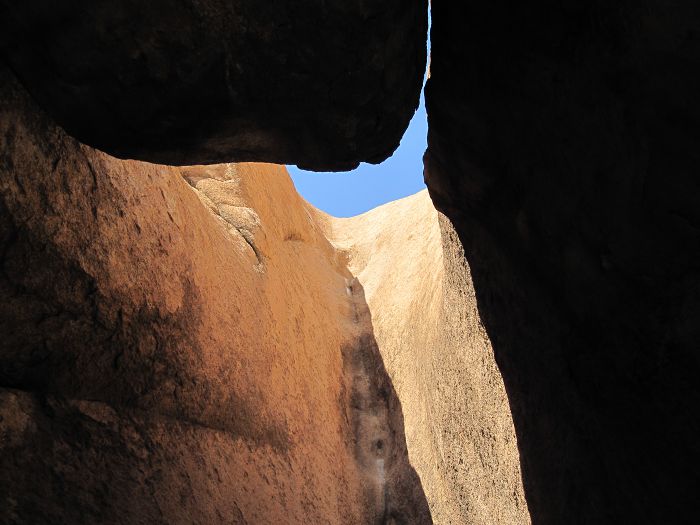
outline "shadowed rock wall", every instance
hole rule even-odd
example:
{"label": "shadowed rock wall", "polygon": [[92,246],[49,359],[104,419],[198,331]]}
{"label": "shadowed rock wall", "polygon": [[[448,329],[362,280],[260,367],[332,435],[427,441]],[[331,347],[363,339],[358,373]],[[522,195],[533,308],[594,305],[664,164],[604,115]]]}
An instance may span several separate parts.
{"label": "shadowed rock wall", "polygon": [[502,1],[464,4],[433,2],[431,76],[425,89],[430,131],[425,176],[434,202],[455,224],[471,268],[481,316],[488,331],[510,400],[521,454],[524,485],[533,523],[689,523],[697,521],[695,488],[699,479],[700,363],[700,186],[698,181],[700,122],[698,65],[700,61],[700,10],[696,2],[531,2],[514,5]]}
{"label": "shadowed rock wall", "polygon": [[169,164],[195,164],[252,160],[301,165],[311,169],[351,169],[360,161],[381,162],[394,151],[417,105],[425,67],[427,20],[426,0],[386,0],[327,2],[315,0],[268,2],[253,0],[130,0],[10,1],[0,1],[0,53],[42,107],[75,138],[116,156]]}

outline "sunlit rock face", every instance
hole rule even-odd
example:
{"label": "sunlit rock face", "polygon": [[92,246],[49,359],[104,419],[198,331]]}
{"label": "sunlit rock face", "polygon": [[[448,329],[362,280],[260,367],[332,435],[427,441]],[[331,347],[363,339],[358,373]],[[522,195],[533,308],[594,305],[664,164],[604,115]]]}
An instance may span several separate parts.
{"label": "sunlit rock face", "polygon": [[356,285],[343,257],[326,238],[311,208],[299,197],[283,167],[260,164],[236,164],[179,168],[116,159],[78,142],[52,123],[34,104],[7,70],[0,72],[0,411],[0,502],[2,523],[254,523],[427,524],[432,522],[420,480],[408,461],[401,406],[378,351],[361,288]]}
{"label": "sunlit rock face", "polygon": [[360,161],[381,162],[394,151],[418,103],[425,67],[427,19],[427,0],[348,0],[341,2],[298,1],[266,2],[251,0],[62,1],[29,0],[24,2],[0,1],[0,53],[41,106],[71,134],[83,142],[118,157],[181,165],[252,160],[301,165],[312,170],[349,169]]}
{"label": "sunlit rock face", "polygon": [[698,354],[700,341],[700,186],[698,181],[700,114],[697,103],[700,11],[696,3],[634,2],[550,2],[513,4],[498,1],[477,3],[433,2],[431,77],[425,90],[430,132],[425,175],[434,203],[451,219],[462,242],[472,273],[481,317],[492,342],[511,405],[521,456],[525,492],[533,523],[688,523],[697,521],[695,483],[700,456],[697,440],[700,393]]}
{"label": "sunlit rock face", "polygon": [[479,319],[470,273],[461,245],[449,221],[435,210],[426,190],[416,195],[387,204],[359,216],[347,219],[327,218],[326,227],[331,242],[347,256],[349,269],[363,287],[377,344],[402,404],[410,460],[420,476],[435,523],[484,525],[499,524],[526,524],[530,522],[522,487],[517,444],[508,402],[489,340]]}

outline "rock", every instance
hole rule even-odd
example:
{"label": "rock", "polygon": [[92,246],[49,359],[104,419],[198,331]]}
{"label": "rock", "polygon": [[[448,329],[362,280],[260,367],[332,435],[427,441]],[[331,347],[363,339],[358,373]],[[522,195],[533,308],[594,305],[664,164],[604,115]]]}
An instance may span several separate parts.
{"label": "rock", "polygon": [[65,1],[59,3],[31,0],[21,3],[0,1],[0,52],[39,104],[66,130],[81,141],[116,156],[169,164],[196,164],[252,160],[301,165],[310,169],[350,169],[362,161],[381,162],[395,150],[417,105],[426,63],[427,1],[419,1],[269,2],[250,0]]}
{"label": "rock", "polygon": [[696,3],[631,2],[497,3],[435,4],[433,10],[431,74],[425,93],[430,128],[425,176],[433,201],[456,227],[471,268],[481,317],[490,337],[512,409],[520,453],[525,492],[534,524],[691,523],[697,522],[695,483],[700,458],[695,421],[700,419],[698,344],[700,337],[700,190],[697,175],[700,126],[697,30],[700,14]]}
{"label": "rock", "polygon": [[[267,166],[175,168],[116,159],[73,140],[40,113],[3,69],[0,103],[0,362],[3,507],[10,521],[280,522],[430,521],[422,488],[408,460],[399,400],[405,401],[409,448],[437,519],[526,521],[508,414],[490,348],[502,375],[517,438],[525,496],[533,523],[694,523],[696,493],[700,303],[700,230],[697,141],[700,131],[697,29],[700,13],[694,2],[546,2],[513,4],[500,1],[434,4],[431,73],[426,95],[430,129],[425,175],[432,200],[455,228],[441,218],[442,261],[433,222],[414,239],[424,255],[392,266],[383,262],[412,231],[391,231],[392,217],[369,222],[354,240],[335,233],[333,222],[301,203],[281,170]],[[393,152],[416,104],[423,67],[425,2],[266,3],[237,1],[64,2],[60,4],[0,2],[0,53],[37,102],[75,137],[114,155],[177,165],[251,159],[299,164],[312,169],[348,169],[361,160],[378,162]],[[470,296],[469,271],[485,333],[481,333]],[[363,248],[361,239],[385,239],[386,247]],[[442,395],[459,400],[454,418]],[[425,301],[419,308],[406,298],[415,293]],[[430,345],[434,356],[415,352]],[[461,242],[469,264],[460,263]]]}
{"label": "rock", "polygon": [[471,278],[462,248],[449,221],[435,210],[426,190],[411,197],[387,204],[359,216],[347,219],[328,218],[325,222],[329,237],[335,246],[347,254],[349,269],[363,287],[377,344],[403,407],[409,456],[421,479],[435,523],[504,524],[530,524],[529,516],[523,493],[518,453],[512,419],[505,392],[489,340],[479,320]]}
{"label": "rock", "polygon": [[182,169],[114,158],[75,141],[39,111],[6,69],[0,73],[0,491],[1,523],[432,523],[420,480],[408,460],[401,407],[378,350],[361,293],[346,294],[352,275],[282,167],[262,164],[199,166]]}

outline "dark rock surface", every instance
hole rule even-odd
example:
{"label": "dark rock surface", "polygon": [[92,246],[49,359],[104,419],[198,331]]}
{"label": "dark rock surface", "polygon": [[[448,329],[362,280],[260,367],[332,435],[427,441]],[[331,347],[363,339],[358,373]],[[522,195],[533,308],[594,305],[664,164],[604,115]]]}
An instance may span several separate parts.
{"label": "dark rock surface", "polygon": [[534,524],[696,523],[700,451],[697,437],[700,423],[700,136],[700,39],[700,6],[690,1],[655,2],[527,2],[516,6],[503,1],[462,4],[445,2],[433,3],[431,78],[425,88],[430,130],[425,175],[434,202],[455,224],[471,266],[479,307],[508,391],[520,448],[525,491]]}
{"label": "dark rock surface", "polygon": [[425,66],[426,0],[386,0],[327,2],[317,0],[262,2],[255,0],[161,0],[144,2],[135,0],[5,1],[0,2],[0,52],[33,96],[62,127],[83,142],[118,157],[170,164],[197,164],[251,160],[295,164],[311,169],[350,169],[360,161],[381,162],[394,151],[417,105]]}

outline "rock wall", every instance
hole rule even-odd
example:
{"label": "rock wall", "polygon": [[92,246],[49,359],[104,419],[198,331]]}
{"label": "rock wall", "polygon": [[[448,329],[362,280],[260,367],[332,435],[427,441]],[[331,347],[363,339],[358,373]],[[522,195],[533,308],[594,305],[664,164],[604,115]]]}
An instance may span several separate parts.
{"label": "rock wall", "polygon": [[695,523],[700,449],[697,444],[700,398],[698,353],[700,337],[700,187],[698,183],[700,114],[697,102],[700,10],[696,2],[642,2],[496,2],[468,3],[432,2],[431,75],[425,91],[430,130],[425,175],[435,205],[450,218],[463,244],[473,276],[480,314],[491,340],[510,401],[520,449],[525,492],[534,524],[586,523]]}
{"label": "rock wall", "polygon": [[409,456],[422,481],[434,521],[441,524],[525,524],[530,522],[522,487],[518,453],[511,415],[500,374],[496,366],[490,342],[479,320],[471,278],[461,245],[449,221],[435,210],[426,190],[411,197],[387,204],[362,215],[348,219],[328,218],[325,224],[334,245],[349,256],[348,266],[364,289],[378,346],[404,408]]}
{"label": "rock wall", "polygon": [[383,366],[360,293],[349,285],[353,278],[342,257],[325,238],[282,167],[254,164],[199,166],[182,169],[115,159],[78,142],[48,120],[5,69],[0,72],[0,435],[0,523],[431,523],[419,478],[408,462],[400,403]]}

